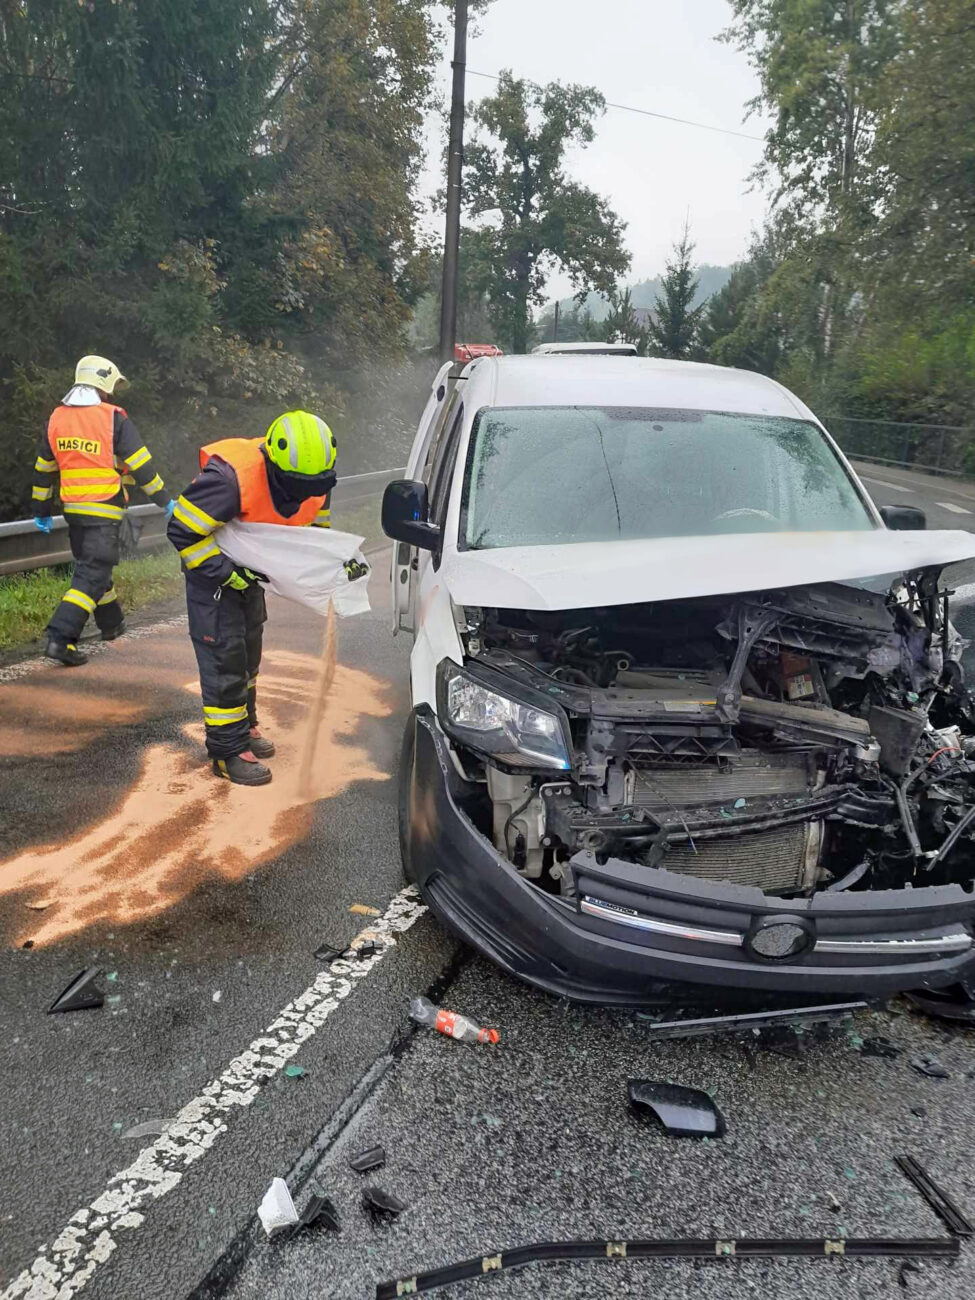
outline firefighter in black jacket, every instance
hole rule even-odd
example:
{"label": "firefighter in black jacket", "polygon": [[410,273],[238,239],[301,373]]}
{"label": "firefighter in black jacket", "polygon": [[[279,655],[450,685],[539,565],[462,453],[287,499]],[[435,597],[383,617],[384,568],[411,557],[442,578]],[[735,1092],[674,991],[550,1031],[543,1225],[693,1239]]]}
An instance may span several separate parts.
{"label": "firefighter in black jacket", "polygon": [[200,671],[207,748],[216,774],[242,785],[261,785],[271,781],[271,770],[259,760],[273,757],[275,747],[259,730],[256,699],[266,605],[258,574],[236,567],[215,542],[213,533],[230,520],[291,526],[330,527],[330,491],[335,482],[336,443],[329,425],[310,413],[295,410],[276,419],[263,439],[228,438],[200,449],[201,471],[177,500],[167,535],[180,554],[185,575],[190,634]]}
{"label": "firefighter in black jacket", "polygon": [[44,533],[52,532],[53,475],[60,474],[59,490],[75,564],[71,583],[47,626],[47,656],[71,667],[86,664],[87,658],[76,646],[88,617],[92,614],[104,640],[113,640],[125,631],[125,620],[112,582],[112,571],[119,559],[120,531],[127,499],[123,480],[129,476],[156,503],[172,514],[173,504],[147,450],[125,410],[111,400],[117,385],[126,381],[112,361],[91,354],[77,362],[74,385],[51,416],[35,461],[32,495],[35,524]]}

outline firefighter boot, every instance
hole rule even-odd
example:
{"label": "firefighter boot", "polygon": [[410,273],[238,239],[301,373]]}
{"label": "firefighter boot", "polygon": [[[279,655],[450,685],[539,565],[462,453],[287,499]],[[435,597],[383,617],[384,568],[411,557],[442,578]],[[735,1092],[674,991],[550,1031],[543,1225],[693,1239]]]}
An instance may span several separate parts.
{"label": "firefighter boot", "polygon": [[127,629],[127,624],[124,616],[121,621],[115,626],[101,631],[101,641],[111,641],[117,639],[126,633]]}
{"label": "firefighter boot", "polygon": [[272,775],[270,769],[260,763],[252,752],[248,750],[241,754],[226,758],[214,758],[213,763],[214,773],[237,784],[252,786],[264,785],[271,781]]}
{"label": "firefighter boot", "polygon": [[252,727],[249,734],[250,746],[250,751],[257,759],[262,760],[273,757],[276,752],[274,743],[261,735],[258,727]]}
{"label": "firefighter boot", "polygon": [[46,657],[56,660],[67,666],[80,666],[88,663],[88,656],[78,650],[75,643],[52,637],[48,641],[46,651]]}

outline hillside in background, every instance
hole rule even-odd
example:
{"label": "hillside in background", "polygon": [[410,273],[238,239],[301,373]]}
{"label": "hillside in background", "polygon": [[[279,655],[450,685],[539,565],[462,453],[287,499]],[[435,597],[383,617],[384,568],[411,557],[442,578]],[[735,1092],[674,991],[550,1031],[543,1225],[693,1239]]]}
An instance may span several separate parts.
{"label": "hillside in background", "polygon": [[[731,274],[731,267],[702,264],[697,269],[699,284],[694,306],[706,300],[725,286]],[[661,287],[661,279],[659,275],[630,285],[633,308],[652,308]],[[599,294],[588,294],[583,305],[583,311],[588,310],[595,322],[606,319],[609,309],[608,301]],[[573,297],[560,300],[560,312],[571,311],[576,302]],[[544,314],[550,316],[552,311],[549,306]]]}

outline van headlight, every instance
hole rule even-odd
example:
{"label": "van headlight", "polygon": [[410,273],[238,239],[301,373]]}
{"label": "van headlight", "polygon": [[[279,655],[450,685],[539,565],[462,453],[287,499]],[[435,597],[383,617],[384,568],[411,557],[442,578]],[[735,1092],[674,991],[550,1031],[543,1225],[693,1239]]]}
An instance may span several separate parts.
{"label": "van headlight", "polygon": [[443,660],[438,671],[438,712],[443,729],[456,741],[506,767],[528,770],[542,768],[565,771],[570,768],[568,723],[563,712],[541,707],[530,688],[511,683],[512,693],[508,694],[509,684],[489,670],[478,670],[476,674],[460,668],[450,660]]}

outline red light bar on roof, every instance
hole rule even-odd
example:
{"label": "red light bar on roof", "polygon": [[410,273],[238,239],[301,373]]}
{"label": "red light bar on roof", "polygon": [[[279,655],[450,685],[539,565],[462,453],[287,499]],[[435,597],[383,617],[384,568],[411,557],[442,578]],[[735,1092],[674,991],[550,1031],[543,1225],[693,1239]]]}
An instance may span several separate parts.
{"label": "red light bar on roof", "polygon": [[457,343],[454,348],[455,361],[468,362],[484,357],[498,357],[503,355],[502,349],[493,344]]}

